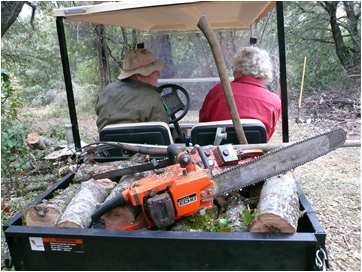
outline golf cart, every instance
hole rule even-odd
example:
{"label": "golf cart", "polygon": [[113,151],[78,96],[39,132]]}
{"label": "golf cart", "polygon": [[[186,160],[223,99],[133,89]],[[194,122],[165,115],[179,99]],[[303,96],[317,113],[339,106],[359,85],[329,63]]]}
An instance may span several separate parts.
{"label": "golf cart", "polygon": [[[246,232],[234,233],[147,231],[124,232],[99,229],[68,229],[41,227],[27,227],[22,225],[22,214],[17,212],[3,227],[13,263],[16,270],[320,270],[326,267],[327,263],[325,244],[325,234],[311,206],[300,188],[299,195],[301,209],[307,212],[300,218],[297,232],[293,234],[258,234]],[[282,116],[283,142],[288,142],[288,125],[286,75],[284,48],[283,15],[283,2],[261,2],[165,1],[122,1],[120,2],[55,10],[57,28],[70,116],[75,147],[80,152],[81,146],[63,23],[64,20],[89,22],[108,25],[115,25],[147,31],[196,31],[199,20],[204,14],[207,21],[214,29],[237,28],[244,28],[254,23],[275,7],[277,11],[280,60],[280,80],[282,104]],[[189,102],[183,103],[177,93],[183,87],[172,85],[167,85],[160,88],[165,91],[162,96],[173,124],[172,128],[182,139],[185,135],[184,131],[191,130],[189,140],[185,139],[185,144],[204,145],[227,142],[238,143],[247,140],[249,144],[266,142],[265,129],[263,124],[256,120],[242,120],[241,126],[239,117],[231,114],[233,120],[217,123],[199,124],[184,126],[178,122],[187,112]],[[167,145],[173,142],[169,125],[156,122],[155,123],[117,124],[108,126],[100,132],[100,140]],[[58,181],[33,202],[38,203],[45,199],[49,199],[57,189],[66,188],[72,181],[74,174],[70,173]],[[219,74],[225,90],[229,89],[221,66]],[[211,44],[210,29],[199,24]],[[218,135],[218,128],[226,129],[227,134],[226,139]],[[109,152],[112,159],[120,155]]]}

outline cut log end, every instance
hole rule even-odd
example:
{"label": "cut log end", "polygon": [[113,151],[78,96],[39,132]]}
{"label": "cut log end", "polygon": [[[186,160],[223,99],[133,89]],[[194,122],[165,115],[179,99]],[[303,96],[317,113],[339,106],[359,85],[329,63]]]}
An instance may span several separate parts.
{"label": "cut log end", "polygon": [[266,214],[259,215],[253,222],[250,227],[250,232],[267,233],[295,233],[297,229],[293,226],[286,220],[277,215],[269,213],[264,213]]}
{"label": "cut log end", "polygon": [[117,207],[108,212],[100,218],[104,221],[104,225],[105,229],[114,230],[120,230],[125,229],[127,225],[134,224],[135,222],[135,217],[133,213],[129,208],[123,207]]}
{"label": "cut log end", "polygon": [[52,227],[56,225],[58,221],[61,217],[63,212],[67,205],[71,200],[76,193],[80,185],[69,185],[66,189],[58,191],[58,193],[51,199],[47,200],[43,200],[43,202],[39,204],[32,206],[25,210],[24,215],[24,219],[27,226],[35,226]]}
{"label": "cut log end", "polygon": [[33,149],[45,149],[46,147],[46,145],[44,141],[43,137],[42,137],[37,133],[31,133],[29,134],[28,134],[26,139],[25,141],[28,146]]}
{"label": "cut log end", "polygon": [[47,227],[51,227],[55,226],[57,222],[61,215],[61,211],[59,209],[52,207],[48,207],[48,206],[44,204],[40,204],[36,206],[34,206],[26,210],[25,215],[25,221],[27,226],[36,226]]}
{"label": "cut log end", "polygon": [[116,183],[113,182],[109,179],[98,179],[97,181],[98,185],[102,187],[105,190],[110,191],[115,187]]}

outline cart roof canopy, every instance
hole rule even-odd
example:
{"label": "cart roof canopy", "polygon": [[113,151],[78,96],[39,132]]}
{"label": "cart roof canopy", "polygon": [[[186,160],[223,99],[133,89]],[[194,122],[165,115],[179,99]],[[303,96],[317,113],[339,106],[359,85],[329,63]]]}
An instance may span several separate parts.
{"label": "cart roof canopy", "polygon": [[103,3],[101,4],[59,9],[54,9],[54,16],[60,17],[64,17],[69,20],[96,23],[96,24],[113,25],[132,28],[142,31],[189,31],[198,30],[197,25],[200,16],[206,15],[210,24],[213,29],[234,29],[247,28],[273,9],[275,2],[263,1],[187,1],[173,1],[157,0],[153,1],[125,0],[124,1]]}

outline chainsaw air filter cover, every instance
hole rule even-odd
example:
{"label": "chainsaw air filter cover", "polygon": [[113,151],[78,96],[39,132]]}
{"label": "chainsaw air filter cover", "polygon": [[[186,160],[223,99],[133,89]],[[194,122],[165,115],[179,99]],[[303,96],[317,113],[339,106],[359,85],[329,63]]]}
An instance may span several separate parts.
{"label": "chainsaw air filter cover", "polygon": [[147,199],[146,204],[147,210],[148,212],[150,217],[155,225],[159,228],[160,228],[172,225],[175,221],[175,212],[172,200],[170,196],[166,191],[165,193],[159,194],[156,195]]}

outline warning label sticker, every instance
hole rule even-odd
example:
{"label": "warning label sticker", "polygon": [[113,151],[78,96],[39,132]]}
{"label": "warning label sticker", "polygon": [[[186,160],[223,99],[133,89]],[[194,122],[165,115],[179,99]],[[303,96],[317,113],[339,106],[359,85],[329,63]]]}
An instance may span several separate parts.
{"label": "warning label sticker", "polygon": [[82,253],[84,252],[83,247],[83,240],[81,239],[70,239],[66,238],[50,237],[29,237],[30,245],[32,250],[35,251],[54,251],[63,252]]}
{"label": "warning label sticker", "polygon": [[83,247],[83,240],[81,239],[70,239],[66,238],[50,237],[43,237],[43,239],[45,250],[54,251],[70,252],[77,253],[82,253],[84,252]]}
{"label": "warning label sticker", "polygon": [[30,245],[32,250],[35,251],[45,251],[44,245],[43,241],[41,237],[29,237]]}

